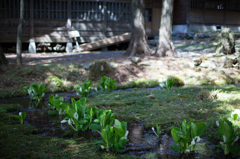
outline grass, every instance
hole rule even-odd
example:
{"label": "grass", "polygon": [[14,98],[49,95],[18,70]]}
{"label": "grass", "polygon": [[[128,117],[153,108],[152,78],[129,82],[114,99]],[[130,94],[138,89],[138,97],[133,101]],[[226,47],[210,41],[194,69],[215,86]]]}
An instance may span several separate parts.
{"label": "grass", "polygon": [[[149,129],[157,124],[161,124],[164,132],[169,133],[172,126],[176,126],[179,127],[183,119],[189,120],[194,119],[196,123],[201,122],[207,122],[207,129],[205,135],[209,140],[218,141],[219,137],[215,121],[225,117],[230,117],[232,110],[240,108],[240,90],[238,86],[232,85],[227,86],[175,87],[169,90],[162,90],[158,89],[152,90],[145,90],[135,89],[131,91],[113,92],[99,92],[89,97],[87,103],[92,106],[96,106],[100,109],[110,109],[117,114],[117,118],[121,121],[125,121],[135,123],[142,123],[146,129]],[[79,135],[65,135],[66,137],[59,138],[45,137],[37,135],[38,131],[37,129],[29,125],[20,125],[18,121],[10,114],[6,113],[0,113],[0,153],[7,158],[76,158],[134,158],[127,154],[121,154],[109,153],[100,150],[96,143],[100,139],[96,138],[87,139]],[[1,105],[1,108],[6,110],[11,107],[19,108],[19,105]],[[234,125],[239,126],[239,122],[234,122]],[[16,111],[16,109],[8,109],[12,111]]]}

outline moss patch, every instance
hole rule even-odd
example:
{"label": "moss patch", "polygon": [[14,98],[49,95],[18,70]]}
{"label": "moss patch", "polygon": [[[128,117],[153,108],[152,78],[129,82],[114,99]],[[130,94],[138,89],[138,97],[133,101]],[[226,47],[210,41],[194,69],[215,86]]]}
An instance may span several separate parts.
{"label": "moss patch", "polygon": [[0,110],[6,110],[8,112],[12,112],[17,111],[23,108],[22,107],[22,106],[18,104],[0,104]]}

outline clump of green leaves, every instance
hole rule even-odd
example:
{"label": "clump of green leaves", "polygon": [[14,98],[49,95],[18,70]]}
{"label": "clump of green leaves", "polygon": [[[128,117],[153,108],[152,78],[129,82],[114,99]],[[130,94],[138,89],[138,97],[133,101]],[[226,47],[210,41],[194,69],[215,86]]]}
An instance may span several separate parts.
{"label": "clump of green leaves", "polygon": [[157,125],[156,123],[157,134],[155,131],[155,130],[153,126],[152,129],[155,135],[160,138],[160,137],[163,132],[161,130],[161,125]]}
{"label": "clump of green leaves", "polygon": [[49,101],[48,104],[51,108],[56,109],[59,113],[60,116],[61,114],[62,116],[63,112],[62,110],[59,106],[64,103],[64,98],[63,97],[59,95],[54,95],[56,96],[52,95],[49,97]]}
{"label": "clump of green leaves", "polygon": [[206,128],[206,123],[204,122],[202,122],[197,125],[194,122],[194,120],[192,120],[188,123],[187,124],[185,118],[182,123],[182,128],[180,129],[176,127],[174,127],[171,129],[171,133],[174,140],[178,145],[171,145],[171,147],[175,152],[188,153],[191,151],[194,151],[196,142],[200,142],[200,138],[203,134]]}
{"label": "clump of green leaves", "polygon": [[169,78],[164,82],[159,84],[160,87],[164,89],[169,89],[174,86],[174,79],[170,78]]}
{"label": "clump of green leaves", "polygon": [[75,88],[77,92],[77,95],[80,95],[82,97],[87,97],[91,94],[92,90],[90,86],[91,86],[91,82],[93,82],[91,80],[87,80],[86,82],[79,87],[77,87]]}
{"label": "clump of green leaves", "polygon": [[92,107],[88,105],[86,105],[86,98],[81,98],[80,100],[76,101],[72,97],[72,105],[68,103],[64,103],[59,106],[62,109],[66,111],[66,113],[67,117],[61,122],[68,122],[69,125],[73,130],[78,131],[80,130],[83,131],[87,130],[89,126],[92,122],[92,120],[94,117],[98,109],[95,105],[95,107]]}
{"label": "clump of green leaves", "polygon": [[217,145],[216,148],[221,148],[224,152],[225,155],[229,154],[229,152],[235,156],[237,155],[239,151],[239,147],[236,145],[233,144],[239,139],[240,133],[238,133],[239,129],[240,128],[234,128],[231,122],[226,118],[220,121],[216,121],[217,126],[219,126],[219,129],[218,129],[223,141],[220,142],[220,145]]}
{"label": "clump of green leaves", "polygon": [[116,86],[115,85],[116,79],[112,79],[105,76],[101,77],[101,79],[100,86],[103,91],[107,90],[110,91],[114,90]]}
{"label": "clump of green leaves", "polygon": [[23,124],[24,121],[26,117],[26,112],[19,112],[19,115],[15,115],[16,118],[19,119],[21,124]]}
{"label": "clump of green leaves", "polygon": [[101,130],[101,136],[103,140],[98,142],[100,145],[102,149],[106,149],[108,151],[112,148],[118,152],[123,152],[123,150],[122,149],[126,147],[124,145],[129,141],[127,138],[128,133],[127,128],[127,123],[125,122],[120,122],[119,120],[115,119],[114,124],[114,126],[107,125],[106,127]]}
{"label": "clump of green leaves", "polygon": [[48,93],[48,91],[45,87],[44,83],[42,81],[38,86],[35,82],[31,84],[30,87],[24,86],[24,88],[28,93],[30,96],[32,100],[37,100],[38,102],[41,101],[44,96],[47,91]]}
{"label": "clump of green leaves", "polygon": [[[116,113],[112,113],[112,111],[110,110],[99,110],[97,113],[97,119],[95,119],[93,124],[90,127],[90,129],[94,130],[98,130],[99,131],[103,128],[104,128],[108,125],[112,125],[112,124],[116,117]],[[97,124],[101,123],[100,124],[100,125]]]}

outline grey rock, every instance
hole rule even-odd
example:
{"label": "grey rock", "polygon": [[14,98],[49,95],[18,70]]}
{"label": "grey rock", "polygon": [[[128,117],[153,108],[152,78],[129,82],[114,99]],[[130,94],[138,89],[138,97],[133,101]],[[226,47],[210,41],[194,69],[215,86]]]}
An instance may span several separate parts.
{"label": "grey rock", "polygon": [[225,56],[221,58],[221,62],[220,66],[224,68],[230,68],[234,65],[232,64],[236,64],[238,61],[238,60],[237,56]]}
{"label": "grey rock", "polygon": [[200,67],[206,68],[210,68],[216,70],[218,70],[218,65],[216,61],[212,60],[210,61],[205,61],[200,64]]}
{"label": "grey rock", "polygon": [[151,66],[151,63],[149,62],[142,62],[138,64],[141,66]]}
{"label": "grey rock", "polygon": [[93,62],[84,62],[86,63],[82,63],[81,66],[86,70],[88,70],[90,67],[92,63]]}
{"label": "grey rock", "polygon": [[109,65],[110,68],[116,69],[118,66],[118,64],[116,63],[110,62]]}
{"label": "grey rock", "polygon": [[141,62],[141,58],[139,57],[132,57],[131,59],[134,63],[138,63]]}
{"label": "grey rock", "polygon": [[133,64],[132,63],[131,61],[123,61],[122,64],[129,65]]}
{"label": "grey rock", "polygon": [[202,62],[202,58],[198,58],[200,57],[196,58],[192,58],[194,59],[192,60],[195,66],[199,66]]}

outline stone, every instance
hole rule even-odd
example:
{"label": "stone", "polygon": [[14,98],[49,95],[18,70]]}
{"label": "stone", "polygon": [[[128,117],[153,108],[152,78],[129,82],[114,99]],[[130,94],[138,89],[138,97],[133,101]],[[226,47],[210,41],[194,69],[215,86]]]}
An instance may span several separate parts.
{"label": "stone", "polygon": [[108,63],[104,60],[97,60],[95,61],[91,64],[91,65],[89,69],[90,72],[89,73],[90,79],[94,80],[95,79],[100,78],[104,76],[108,73],[109,73],[109,68],[110,70]]}
{"label": "stone", "polygon": [[221,34],[221,39],[216,47],[215,52],[216,50],[216,54],[217,53],[223,52],[226,55],[233,54],[235,51],[235,40],[233,34],[229,33],[231,32],[229,28],[223,28]]}
{"label": "stone", "polygon": [[90,66],[91,66],[92,62],[84,62],[86,63],[82,63],[81,65],[85,70],[89,70]]}
{"label": "stone", "polygon": [[226,68],[230,68],[234,65],[232,64],[236,64],[238,62],[238,58],[235,56],[236,57],[232,56],[233,57],[229,56],[225,56],[223,57],[222,57],[220,61],[221,61],[220,67]]}
{"label": "stone", "polygon": [[141,62],[141,58],[139,57],[132,57],[131,59],[134,63],[138,63]]}
{"label": "stone", "polygon": [[133,64],[132,63],[131,61],[123,61],[122,64],[129,65]]}
{"label": "stone", "polygon": [[72,52],[73,50],[73,44],[72,43],[68,43],[67,42],[65,51],[68,53]]}
{"label": "stone", "polygon": [[110,68],[116,69],[118,66],[118,64],[116,63],[110,62],[109,65]]}
{"label": "stone", "polygon": [[149,62],[142,62],[138,64],[141,66],[151,66],[151,63]]}
{"label": "stone", "polygon": [[196,33],[194,36],[194,40],[200,39],[207,38],[211,37],[211,34],[207,33]]}
{"label": "stone", "polygon": [[218,70],[218,65],[216,61],[212,60],[210,61],[205,61],[200,64],[200,67],[206,68],[210,68],[216,70]]}
{"label": "stone", "polygon": [[193,58],[192,62],[193,62],[195,66],[199,66],[202,62],[202,58]]}

